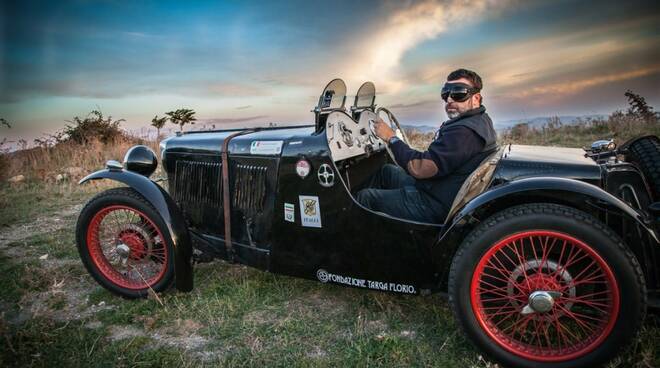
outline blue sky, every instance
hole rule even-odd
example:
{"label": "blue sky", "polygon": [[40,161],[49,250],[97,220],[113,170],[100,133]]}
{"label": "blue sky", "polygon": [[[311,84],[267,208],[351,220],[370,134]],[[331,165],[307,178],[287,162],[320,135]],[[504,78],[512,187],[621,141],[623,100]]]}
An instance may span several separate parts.
{"label": "blue sky", "polygon": [[182,106],[196,110],[198,119],[226,126],[278,123],[311,123],[311,110],[324,84],[335,76],[346,80],[351,95],[365,79],[375,81],[379,105],[390,106],[404,123],[437,125],[446,118],[438,94],[448,72],[459,67],[472,68],[484,78],[484,102],[495,121],[539,116],[606,113],[627,106],[623,92],[629,88],[645,96],[650,103],[660,109],[660,10],[657,2],[643,1],[341,1],[250,2],[89,1],[3,2],[0,14],[0,114],[15,126],[2,134],[31,138],[40,134],[54,132],[74,116],[81,116],[98,107],[114,117],[126,119],[125,128],[147,126],[152,117]]}

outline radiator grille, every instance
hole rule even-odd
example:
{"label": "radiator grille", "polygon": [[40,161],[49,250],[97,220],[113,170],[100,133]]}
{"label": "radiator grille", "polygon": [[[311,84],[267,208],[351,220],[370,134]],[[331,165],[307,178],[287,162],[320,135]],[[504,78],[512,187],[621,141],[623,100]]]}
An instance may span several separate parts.
{"label": "radiator grille", "polygon": [[234,192],[232,204],[234,207],[242,210],[248,214],[252,214],[262,212],[264,208],[264,202],[266,194],[267,167],[263,166],[253,165],[237,164],[233,172],[234,178]]}
{"label": "radiator grille", "polygon": [[176,161],[175,176],[173,186],[174,197],[176,201],[188,204],[206,204],[221,207],[222,190],[220,177],[221,169],[221,163],[187,161],[179,160]]}

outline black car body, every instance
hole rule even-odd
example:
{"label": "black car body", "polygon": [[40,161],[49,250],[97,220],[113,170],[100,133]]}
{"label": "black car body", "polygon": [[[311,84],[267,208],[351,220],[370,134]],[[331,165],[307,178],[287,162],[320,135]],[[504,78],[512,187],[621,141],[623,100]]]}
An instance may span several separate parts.
{"label": "black car body", "polygon": [[[557,332],[559,343],[548,340],[547,348],[559,345],[557,356],[521,352],[498,336],[471,331],[478,325],[461,306],[459,291],[451,291],[462,271],[457,257],[470,252],[458,250],[487,225],[488,220],[514,207],[552,214],[542,208],[563,209],[588,216],[607,234],[615,234],[625,246],[632,265],[643,273],[643,280],[636,280],[643,295],[631,314],[636,321],[643,317],[647,296],[651,305],[657,305],[660,285],[659,199],[643,165],[627,156],[628,148],[641,140],[632,141],[617,149],[602,143],[589,149],[502,145],[464,183],[444,224],[421,223],[397,218],[365,208],[355,200],[355,194],[382,165],[392,161],[384,144],[373,137],[361,115],[376,116],[373,93],[359,93],[352,110],[344,111],[345,87],[333,80],[324,91],[316,108],[315,125],[234,130],[187,132],[161,141],[161,162],[167,177],[167,190],[148,178],[155,167],[153,152],[139,147],[127,153],[123,167],[114,163],[82,180],[111,179],[125,183],[161,217],[152,223],[171,244],[170,262],[178,290],[192,290],[193,259],[221,258],[271,272],[368,289],[413,294],[449,291],[450,299],[469,336],[490,355],[508,364],[553,364],[578,365],[610,358],[608,339],[574,354],[562,352],[561,331]],[[93,256],[84,256],[84,249],[90,249],[90,213],[82,212],[78,233],[78,244],[89,271],[106,287],[126,297],[143,296],[146,289],[131,288],[127,292],[95,269]],[[523,260],[522,269],[526,278],[528,268],[539,267],[539,273],[554,273],[564,277],[567,271]],[[124,247],[115,251],[135,252],[129,241],[138,244],[141,234],[122,232]],[[609,314],[624,313],[618,301],[609,304]],[[611,342],[628,341],[636,328]],[[488,348],[488,335],[504,348]],[[550,291],[538,298],[559,303]],[[625,283],[616,278],[616,297]],[[167,285],[155,283],[147,286],[163,290]],[[656,137],[644,137],[641,141],[658,141]],[[609,336],[613,326],[603,327]],[[534,307],[531,295],[527,308]],[[149,217],[145,209],[139,217]],[[540,280],[548,284],[550,277]]]}

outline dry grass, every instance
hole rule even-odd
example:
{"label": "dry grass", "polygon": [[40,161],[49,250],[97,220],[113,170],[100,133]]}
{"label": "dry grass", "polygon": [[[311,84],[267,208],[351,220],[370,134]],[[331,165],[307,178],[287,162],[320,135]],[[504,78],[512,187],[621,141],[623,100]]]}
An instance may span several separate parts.
{"label": "dry grass", "polygon": [[[38,180],[53,181],[58,174],[64,174],[75,177],[102,168],[107,160],[121,160],[128,149],[135,144],[145,144],[157,152],[158,148],[157,142],[131,137],[122,137],[108,143],[94,140],[84,145],[78,144],[73,141],[62,142],[52,146],[41,146],[2,155],[6,166],[4,170],[6,177],[12,177],[18,175],[24,175],[27,180]],[[75,168],[75,170],[66,170],[70,168]]]}
{"label": "dry grass", "polygon": [[581,121],[576,124],[566,125],[562,124],[558,118],[552,118],[543,126],[539,128],[532,128],[524,124],[519,124],[504,132],[499,139],[504,143],[525,144],[532,145],[578,147],[589,147],[592,142],[596,140],[613,138],[619,144],[636,137],[649,134],[660,135],[660,122],[656,120],[649,120],[645,121],[619,113],[614,113],[606,119],[597,119]]}
{"label": "dry grass", "polygon": [[[644,121],[621,114],[616,113],[605,119],[598,119],[581,121],[576,124],[567,125],[563,124],[556,118],[552,118],[544,125],[540,127],[532,127],[523,123],[517,125],[500,133],[498,138],[499,144],[519,144],[549,146],[576,147],[589,147],[593,141],[613,138],[618,145],[632,138],[650,134],[660,136],[660,121]],[[433,139],[435,133],[423,133],[412,129],[405,131],[412,147],[418,150],[426,150]]]}
{"label": "dry grass", "polygon": [[426,149],[432,141],[434,137],[434,133],[423,133],[417,130],[412,129],[405,132],[411,147],[418,150],[426,150]]}

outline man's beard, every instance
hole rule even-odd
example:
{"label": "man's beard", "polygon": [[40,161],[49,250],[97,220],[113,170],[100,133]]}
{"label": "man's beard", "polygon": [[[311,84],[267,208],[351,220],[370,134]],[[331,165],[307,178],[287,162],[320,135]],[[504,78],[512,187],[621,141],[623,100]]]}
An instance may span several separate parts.
{"label": "man's beard", "polygon": [[445,107],[445,112],[446,110],[447,116],[451,119],[453,119],[457,117],[463,113],[470,110],[474,108],[474,107],[471,101],[465,108],[463,111],[457,106],[454,105],[451,109]]}
{"label": "man's beard", "polygon": [[459,116],[460,114],[461,113],[457,110],[448,110],[447,112],[447,116],[451,119],[453,119]]}
{"label": "man's beard", "polygon": [[462,113],[457,107],[453,107],[452,109],[447,108],[445,109],[448,117],[451,119],[453,119],[457,117]]}

